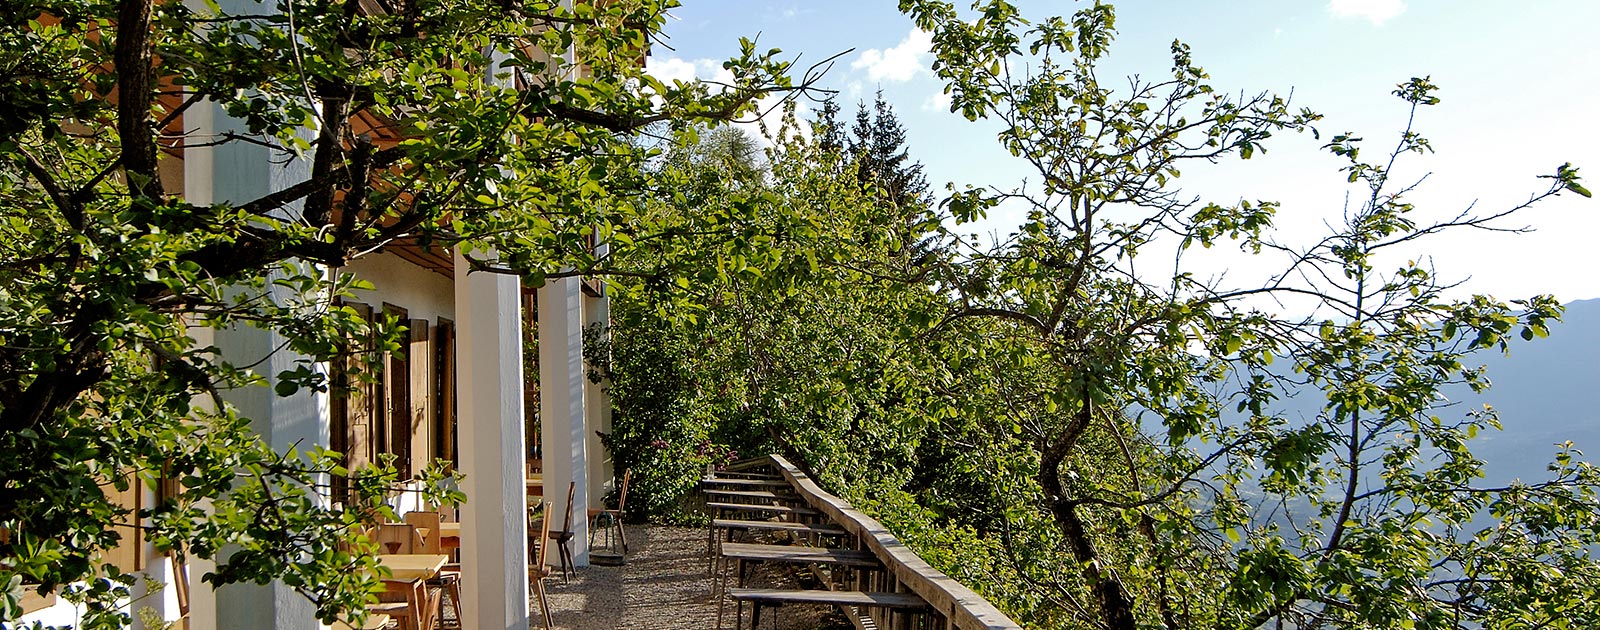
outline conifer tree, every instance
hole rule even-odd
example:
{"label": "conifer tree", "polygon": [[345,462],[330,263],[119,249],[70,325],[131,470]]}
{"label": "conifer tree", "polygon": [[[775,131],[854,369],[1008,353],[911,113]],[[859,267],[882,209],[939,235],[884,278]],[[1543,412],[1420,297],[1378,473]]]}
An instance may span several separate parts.
{"label": "conifer tree", "polygon": [[848,147],[851,154],[855,157],[859,180],[876,185],[880,189],[882,201],[909,211],[928,206],[930,200],[928,187],[921,163],[911,160],[903,126],[879,90],[870,111],[865,101],[859,104]]}

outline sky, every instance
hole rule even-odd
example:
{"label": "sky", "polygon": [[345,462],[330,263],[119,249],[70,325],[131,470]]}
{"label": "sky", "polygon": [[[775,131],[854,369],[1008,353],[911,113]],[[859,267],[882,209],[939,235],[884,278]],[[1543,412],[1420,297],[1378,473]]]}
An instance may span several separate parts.
{"label": "sky", "polygon": [[[1340,161],[1319,148],[1335,133],[1352,132],[1367,139],[1365,156],[1390,149],[1406,122],[1407,108],[1390,91],[1412,76],[1430,76],[1443,102],[1420,113],[1415,128],[1431,141],[1437,153],[1400,163],[1395,179],[1427,178],[1411,199],[1423,217],[1450,217],[1471,206],[1485,213],[1514,206],[1548,185],[1540,176],[1569,161],[1600,191],[1600,43],[1590,32],[1600,20],[1600,0],[1231,0],[1224,2],[1144,0],[1117,3],[1117,39],[1100,75],[1104,85],[1122,85],[1108,77],[1142,74],[1156,78],[1168,71],[1172,39],[1188,43],[1218,90],[1293,94],[1293,105],[1322,113],[1321,139],[1289,133],[1275,137],[1254,159],[1186,169],[1177,186],[1208,201],[1275,200],[1282,204],[1277,221],[1286,242],[1313,238],[1342,215],[1348,191]],[[994,123],[973,123],[948,111],[942,82],[931,74],[929,40],[889,1],[685,0],[668,21],[665,45],[652,49],[649,70],[660,78],[717,78],[721,62],[737,53],[739,36],[757,38],[758,48],[780,48],[802,67],[842,52],[821,85],[837,91],[847,114],[880,89],[906,127],[911,156],[921,161],[936,192],[948,182],[1013,189],[1026,177],[1026,168],[998,147]],[[1600,298],[1600,201],[1568,194],[1527,211],[1507,227],[1531,226],[1530,234],[1456,233],[1404,255],[1430,259],[1443,279],[1467,281],[1461,289],[1511,299],[1549,293],[1564,301]],[[1219,251],[1194,260],[1203,275],[1249,275],[1251,261]],[[1085,3],[1059,0],[1018,3],[1027,18],[1069,14]],[[982,223],[961,230],[1002,236],[1018,223],[1018,215],[1004,207]]]}

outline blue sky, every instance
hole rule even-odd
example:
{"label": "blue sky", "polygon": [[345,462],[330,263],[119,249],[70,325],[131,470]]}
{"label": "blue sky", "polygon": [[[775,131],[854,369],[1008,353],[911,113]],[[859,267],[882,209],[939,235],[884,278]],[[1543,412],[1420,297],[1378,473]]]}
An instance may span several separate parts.
{"label": "blue sky", "polygon": [[[1351,131],[1367,139],[1368,154],[1391,147],[1405,121],[1406,109],[1389,92],[1408,77],[1428,75],[1441,87],[1442,105],[1424,109],[1417,126],[1439,152],[1401,165],[1400,176],[1429,176],[1412,200],[1428,216],[1453,215],[1472,203],[1485,212],[1517,204],[1546,182],[1534,178],[1569,160],[1600,189],[1600,39],[1591,33],[1600,20],[1600,2],[1589,0],[1498,2],[1486,0],[1232,0],[1224,2],[1150,0],[1118,3],[1118,39],[1100,76],[1161,75],[1170,63],[1168,48],[1174,37],[1189,44],[1220,90],[1293,92],[1295,104],[1323,113],[1322,136]],[[839,90],[847,112],[880,88],[907,127],[912,156],[926,164],[930,182],[1016,187],[1026,172],[997,146],[992,125],[970,123],[943,108],[942,85],[928,69],[927,39],[894,9],[895,2],[684,0],[667,25],[667,46],[654,49],[649,67],[659,76],[713,78],[744,36],[799,57],[802,66],[852,48],[827,75],[823,86]],[[1537,228],[1533,235],[1457,234],[1408,255],[1432,257],[1444,278],[1472,278],[1466,288],[1508,299],[1546,292],[1564,300],[1600,298],[1600,202],[1569,195],[1533,209],[1518,222]],[[1266,156],[1186,171],[1179,186],[1208,200],[1273,199],[1283,203],[1278,220],[1285,239],[1310,238],[1342,211],[1346,189],[1337,159],[1319,150],[1322,141],[1292,134],[1274,139]],[[1220,252],[1199,261],[1206,273],[1241,275],[1243,259]],[[1019,2],[1029,17],[1071,13],[1083,2]],[[1017,218],[1004,210],[965,232],[1006,233]]]}

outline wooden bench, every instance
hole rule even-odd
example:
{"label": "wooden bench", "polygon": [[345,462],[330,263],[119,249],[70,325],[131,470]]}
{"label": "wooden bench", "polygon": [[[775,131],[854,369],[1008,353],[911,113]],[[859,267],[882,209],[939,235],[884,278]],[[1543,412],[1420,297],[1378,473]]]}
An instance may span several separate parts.
{"label": "wooden bench", "polygon": [[743,604],[747,601],[752,604],[752,630],[759,626],[761,608],[765,606],[779,606],[785,604],[852,606],[860,608],[880,608],[895,611],[919,611],[929,609],[928,604],[917,595],[897,593],[846,591],[733,588],[726,593],[736,601],[736,621],[735,630],[742,630],[742,618]]}

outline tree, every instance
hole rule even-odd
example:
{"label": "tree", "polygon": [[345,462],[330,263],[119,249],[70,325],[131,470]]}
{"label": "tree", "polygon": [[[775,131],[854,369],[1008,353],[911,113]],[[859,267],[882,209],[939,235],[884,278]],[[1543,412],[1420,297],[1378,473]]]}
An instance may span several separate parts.
{"label": "tree", "polygon": [[892,106],[884,100],[881,90],[876,96],[870,113],[865,102],[860,103],[847,148],[855,160],[858,176],[863,183],[875,186],[879,191],[883,203],[898,207],[910,215],[929,206],[931,199],[921,163],[910,161],[904,129],[894,112]]}
{"label": "tree", "polygon": [[[724,137],[745,137],[739,131],[719,129],[702,135],[700,143],[668,152],[664,167],[678,184],[653,210],[681,221],[678,231],[704,236],[693,248],[708,252],[693,283],[673,290],[694,294],[687,305],[646,282],[622,281],[613,296],[613,343],[606,368],[615,407],[611,443],[619,468],[632,467],[636,484],[653,484],[652,517],[667,520],[688,520],[681,498],[695,487],[704,466],[724,463],[728,454],[780,452],[824,478],[884,480],[872,488],[897,488],[909,475],[917,435],[923,424],[919,401],[927,398],[924,369],[941,369],[921,348],[895,348],[910,321],[927,320],[940,298],[917,284],[865,272],[865,267],[899,269],[902,237],[925,238],[937,223],[905,224],[900,207],[883,203],[877,188],[860,182],[851,155],[819,133],[814,143],[791,135],[766,152],[766,169]],[[713,255],[720,241],[729,238],[768,242],[768,257],[747,259]],[[659,265],[640,249],[637,264],[646,269]]]}
{"label": "tree", "polygon": [[[1031,484],[995,488],[1007,521],[1050,529],[1044,553],[1012,557],[1018,570],[1071,627],[1414,627],[1586,627],[1600,619],[1591,597],[1599,574],[1586,549],[1595,543],[1597,475],[1568,451],[1557,452],[1550,481],[1499,488],[1474,487],[1481,465],[1470,453],[1469,438],[1495,421],[1491,410],[1464,415],[1441,400],[1445,384],[1487,385],[1464,361],[1472,349],[1507,348],[1508,335],[1536,338],[1561,310],[1547,295],[1507,304],[1482,296],[1452,301],[1427,263],[1393,261],[1382,255],[1449,229],[1498,229],[1499,219],[1566,191],[1588,196],[1568,164],[1526,203],[1502,212],[1423,220],[1406,199],[1414,188],[1389,181],[1395,159],[1430,148],[1409,126],[1384,161],[1360,161],[1357,137],[1338,134],[1326,148],[1349,159],[1348,181],[1365,185],[1336,231],[1306,247],[1282,244],[1271,235],[1274,202],[1202,203],[1174,187],[1184,163],[1256,156],[1279,131],[1308,131],[1319,117],[1271,94],[1228,96],[1214,89],[1183,43],[1173,42],[1171,75],[1153,80],[1135,76],[1120,90],[1102,84],[1096,70],[1114,36],[1114,10],[1098,3],[1071,16],[1028,23],[1005,1],[978,2],[970,19],[945,2],[907,0],[900,5],[933,35],[936,73],[948,82],[953,111],[1000,122],[999,141],[1039,178],[1034,190],[956,192],[943,205],[957,219],[972,218],[1006,200],[1028,208],[1028,219],[1011,238],[996,244],[962,243],[968,254],[949,263],[940,290],[955,294],[957,305],[927,332],[955,349],[954,361],[997,365],[985,390],[1001,398],[1003,414],[983,420],[995,477],[1014,480],[1016,462],[1032,467]],[[1283,270],[1261,286],[1228,287],[1194,277],[1184,260],[1220,244],[1236,244],[1249,255],[1286,254]],[[1306,421],[1289,418],[1275,402],[1291,394],[1322,397],[1321,413]],[[1438,103],[1431,82],[1413,78],[1395,92],[1413,108]],[[1302,298],[1306,315],[1265,310],[1263,297]],[[1140,265],[1153,252],[1172,267]]]}
{"label": "tree", "polygon": [[[88,627],[115,627],[129,621],[116,605],[131,578],[100,560],[135,516],[151,519],[147,533],[158,545],[218,561],[212,585],[279,579],[310,597],[324,621],[360,609],[372,586],[370,549],[344,550],[355,525],[371,516],[358,500],[336,508],[317,498],[328,474],[352,474],[358,496],[374,497],[393,472],[342,470],[338,454],[319,449],[273,452],[226,400],[227,391],[271,383],[279,395],[332,386],[316,364],[395,348],[394,322],[370,325],[336,302],[355,286],[349,277],[327,272],[396,240],[459,248],[478,271],[521,274],[532,284],[559,275],[605,273],[613,261],[587,244],[596,231],[619,257],[636,242],[671,242],[638,212],[652,182],[652,151],[630,137],[651,123],[682,131],[689,123],[741,117],[761,95],[806,88],[788,79],[789,64],[747,42],[730,63],[733,87],[714,91],[699,83],[664,84],[643,73],[639,60],[673,2],[503,4],[453,0],[420,0],[378,11],[358,2],[190,3],[147,0],[5,1],[0,20],[0,212],[0,522],[0,621],[15,620],[23,582],[66,591],[88,605]],[[167,171],[184,153],[206,147],[261,151],[308,168],[303,178],[246,199],[188,200]],[[276,331],[300,360],[298,367],[267,375],[253,373],[249,358],[220,356],[192,332],[240,326]],[[136,515],[107,499],[107,489],[154,483],[175,480],[177,491]],[[208,109],[229,121],[212,137],[193,136],[184,116]],[[649,273],[669,285],[675,275],[670,258]],[[376,348],[352,348],[344,340],[367,336],[377,328]],[[584,62],[580,72],[560,61],[569,53]]]}

